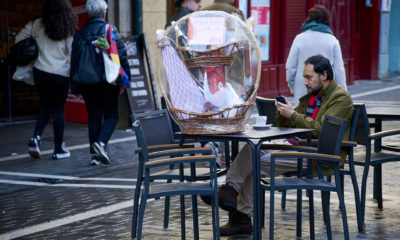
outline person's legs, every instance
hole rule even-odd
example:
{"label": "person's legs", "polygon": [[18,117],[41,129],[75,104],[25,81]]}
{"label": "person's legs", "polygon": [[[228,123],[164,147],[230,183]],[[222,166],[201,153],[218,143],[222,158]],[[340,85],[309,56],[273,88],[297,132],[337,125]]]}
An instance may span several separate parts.
{"label": "person's legs", "polygon": [[104,121],[101,127],[97,141],[103,142],[106,146],[118,122],[119,116],[119,87],[105,83],[104,82],[103,89],[103,96],[102,103],[103,107]]}
{"label": "person's legs", "polygon": [[40,110],[36,120],[35,128],[32,136],[28,142],[28,152],[31,157],[36,158],[40,158],[40,144],[41,136],[48,122],[51,112],[51,98],[52,86],[46,77],[43,71],[34,68],[34,76],[35,86],[38,93],[39,97]]}
{"label": "person's legs", "polygon": [[53,124],[55,153],[66,153],[67,151],[63,149],[62,144],[63,146],[63,139],[65,123],[65,105],[68,93],[68,89],[69,85],[68,82],[68,78],[61,76],[55,76],[56,84],[54,85],[53,100],[53,114],[54,122]]}
{"label": "person's legs", "polygon": [[[89,141],[91,147],[93,145],[92,144],[98,140],[99,134],[101,129],[102,119],[102,112],[101,99],[99,99],[97,91],[99,91],[99,85],[96,84],[95,86],[87,86],[81,87],[81,93],[85,101],[86,107],[88,114],[88,125]],[[90,152],[94,155],[94,152],[92,148],[90,148]]]}
{"label": "person's legs", "polygon": [[52,89],[53,87],[46,74],[46,73],[35,68],[33,69],[35,85],[39,96],[40,111],[37,117],[36,124],[33,135],[33,138],[37,136],[41,137],[42,134],[48,122],[51,113],[52,107]]}
{"label": "person's legs", "polygon": [[[252,164],[250,146],[245,145],[234,160],[232,165],[227,174],[226,180],[226,184],[231,186],[238,192],[237,201],[237,206],[235,211],[233,211],[228,223],[222,226],[220,230],[221,235],[231,235],[251,233],[252,229],[251,220],[250,218],[253,213],[253,185]],[[275,175],[281,175],[286,172],[297,171],[297,159],[284,159],[276,162]],[[261,151],[260,164],[261,176],[265,177],[270,176],[270,155],[269,151]],[[277,143],[283,144],[288,142],[277,141]]]}

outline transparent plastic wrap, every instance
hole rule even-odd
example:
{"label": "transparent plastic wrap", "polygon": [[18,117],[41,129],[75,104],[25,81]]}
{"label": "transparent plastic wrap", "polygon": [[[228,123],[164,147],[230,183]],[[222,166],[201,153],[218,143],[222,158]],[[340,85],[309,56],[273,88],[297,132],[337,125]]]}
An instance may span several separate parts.
{"label": "transparent plastic wrap", "polygon": [[191,134],[220,134],[237,133],[245,130],[245,125],[252,112],[260,77],[260,55],[257,41],[252,31],[251,19],[246,23],[236,16],[219,11],[200,11],[188,15],[173,23],[166,31],[162,30],[157,31],[158,45],[160,49],[165,72],[165,78],[160,78],[160,84],[169,111],[184,133]]}

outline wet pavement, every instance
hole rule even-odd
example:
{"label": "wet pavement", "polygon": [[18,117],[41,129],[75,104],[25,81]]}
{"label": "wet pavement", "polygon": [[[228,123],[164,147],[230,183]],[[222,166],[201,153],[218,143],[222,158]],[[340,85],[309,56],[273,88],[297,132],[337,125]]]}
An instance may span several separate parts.
{"label": "wet pavement", "polygon": [[[41,149],[44,154],[40,160],[32,159],[26,153],[27,141],[33,132],[34,121],[0,124],[0,239],[130,239],[133,196],[137,172],[137,157],[133,150],[136,146],[135,133],[129,129],[116,130],[108,147],[112,162],[110,166],[89,166],[90,156],[87,143],[87,128],[86,124],[67,123],[65,131],[65,141],[71,153],[70,159],[51,160],[52,146],[52,126],[48,125],[42,139]],[[358,234],[352,185],[349,177],[345,177],[345,196],[350,235],[351,239],[400,239],[400,163],[383,164],[383,210],[379,210],[376,203],[372,198],[372,174],[369,174],[365,223],[365,231]],[[400,105],[400,77],[397,76],[390,80],[370,81],[358,81],[348,89],[356,102],[365,102],[368,106],[391,105]],[[180,239],[180,221],[179,198],[175,197],[172,201],[169,230],[163,230],[163,216],[164,200],[150,200],[146,209],[143,229],[144,239]],[[295,191],[288,191],[286,209],[280,209],[280,194],[276,194],[275,227],[276,239],[295,239],[296,199]],[[211,209],[199,199],[200,239],[212,239]],[[341,216],[336,196],[331,194],[331,217],[334,239],[343,239]],[[315,201],[315,225],[317,239],[326,239],[326,230],[322,220],[320,195],[317,191],[314,195]],[[193,239],[191,198],[186,196],[186,239]],[[308,201],[303,197],[303,239],[309,239],[308,212]],[[382,128],[387,129],[400,128],[400,121],[387,121]],[[226,224],[228,218],[226,211],[220,210],[220,225]],[[388,138],[385,142],[400,146],[400,136]],[[230,237],[221,237],[221,239],[252,239],[252,235]],[[362,173],[362,167],[356,167],[359,185]],[[262,230],[263,239],[268,239],[268,227]],[[266,225],[268,226],[268,213],[269,205],[267,200],[266,205]],[[361,153],[362,149],[358,147],[356,152]],[[220,178],[221,183],[225,180]]]}

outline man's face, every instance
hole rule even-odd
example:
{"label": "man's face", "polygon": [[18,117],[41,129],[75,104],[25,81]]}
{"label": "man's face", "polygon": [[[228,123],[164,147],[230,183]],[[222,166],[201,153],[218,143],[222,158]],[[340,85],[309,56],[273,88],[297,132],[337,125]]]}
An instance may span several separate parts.
{"label": "man's face", "polygon": [[305,80],[304,84],[307,89],[308,94],[309,93],[316,94],[321,90],[323,89],[323,80],[326,80],[326,74],[319,74],[314,71],[314,66],[310,64],[305,65],[303,75],[303,76]]}
{"label": "man's face", "polygon": [[188,0],[184,2],[184,7],[185,7],[193,11],[199,11],[201,8],[201,0]]}

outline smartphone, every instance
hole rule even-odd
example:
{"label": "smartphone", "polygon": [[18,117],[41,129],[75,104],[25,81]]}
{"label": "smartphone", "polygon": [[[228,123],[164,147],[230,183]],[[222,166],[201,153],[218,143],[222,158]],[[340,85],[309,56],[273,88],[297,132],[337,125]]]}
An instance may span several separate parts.
{"label": "smartphone", "polygon": [[278,96],[277,95],[276,100],[282,103],[286,104],[285,98],[282,96]]}

